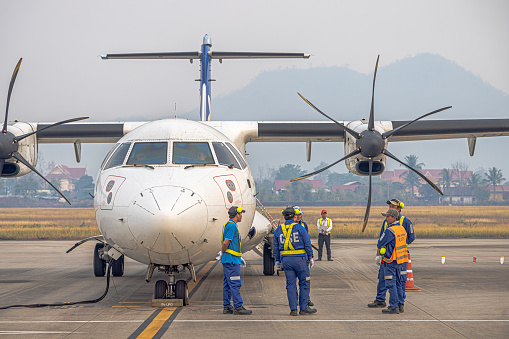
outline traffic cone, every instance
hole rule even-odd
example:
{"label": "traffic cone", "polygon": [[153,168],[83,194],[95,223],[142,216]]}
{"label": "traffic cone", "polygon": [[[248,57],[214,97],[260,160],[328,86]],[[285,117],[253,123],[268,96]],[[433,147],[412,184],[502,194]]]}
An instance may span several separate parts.
{"label": "traffic cone", "polygon": [[409,258],[407,265],[407,279],[405,291],[421,291],[421,289],[415,286],[414,283],[413,273],[411,263],[410,253],[408,253],[408,260]]}

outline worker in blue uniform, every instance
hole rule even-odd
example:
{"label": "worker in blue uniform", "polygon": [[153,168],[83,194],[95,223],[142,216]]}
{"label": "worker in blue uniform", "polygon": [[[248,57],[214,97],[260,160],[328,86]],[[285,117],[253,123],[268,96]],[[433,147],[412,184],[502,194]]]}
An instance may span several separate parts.
{"label": "worker in blue uniform", "polygon": [[[228,210],[229,220],[224,226],[221,239],[222,247],[220,254],[220,259],[223,266],[223,314],[249,315],[253,312],[244,308],[240,292],[241,284],[240,268],[242,263],[241,240],[237,224],[242,221],[242,214],[246,212],[239,206],[233,206]],[[233,298],[233,307],[230,305]]]}
{"label": "worker in blue uniform", "polygon": [[[298,206],[293,206],[293,207],[295,210],[301,212],[296,214],[297,218],[296,221],[302,226],[303,226],[308,234],[309,236],[309,231],[307,223],[302,219],[303,217],[303,213],[302,209]],[[314,304],[309,298],[308,302],[308,306],[314,306]],[[309,260],[308,263],[309,264],[310,264]]]}
{"label": "worker in blue uniform", "polygon": [[[310,280],[309,267],[306,261],[309,261],[311,267],[314,265],[313,254],[309,236],[304,227],[297,222],[297,214],[301,212],[292,207],[288,207],[281,212],[285,219],[285,223],[279,226],[274,233],[273,242],[273,252],[276,262],[276,267],[279,269],[283,268],[285,273],[287,294],[291,316],[298,316],[297,309],[299,303],[300,310],[299,314],[303,315],[316,313],[317,310],[308,306],[310,286]],[[297,277],[299,281],[299,292],[297,289]]]}
{"label": "worker in blue uniform", "polygon": [[[368,307],[372,308],[379,307],[386,307],[386,294],[387,290],[384,279],[384,270],[381,264],[381,258],[378,248],[375,261],[379,266],[380,264],[378,275],[377,295],[373,302],[368,304]],[[404,228],[407,233],[407,240],[406,238],[407,245],[411,244],[415,239],[415,235],[412,222],[405,216],[401,215],[401,211],[405,205],[399,199],[392,199],[386,202],[389,206],[389,209],[393,209],[397,210],[399,214],[398,218],[400,225]],[[406,289],[407,264],[406,262],[402,264],[401,271],[401,279],[403,295],[403,299],[406,299],[405,289]],[[379,239],[383,233],[387,228],[387,222],[385,219],[380,230]]]}
{"label": "worker in blue uniform", "polygon": [[405,229],[398,223],[399,212],[395,209],[390,209],[385,213],[381,214],[386,217],[387,227],[378,241],[377,247],[380,251],[380,254],[383,256],[381,266],[383,266],[385,284],[390,296],[389,301],[389,305],[387,309],[383,309],[381,313],[398,314],[403,311],[404,301],[402,287],[402,283],[400,275],[401,269],[401,264],[408,261],[408,254],[406,241],[407,235]]}

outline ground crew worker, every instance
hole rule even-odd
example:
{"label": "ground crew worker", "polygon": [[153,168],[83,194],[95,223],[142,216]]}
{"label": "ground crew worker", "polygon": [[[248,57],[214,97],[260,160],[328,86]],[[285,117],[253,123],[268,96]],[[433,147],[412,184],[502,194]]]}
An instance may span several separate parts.
{"label": "ground crew worker", "polygon": [[386,217],[387,224],[387,228],[379,239],[377,246],[379,250],[384,248],[384,252],[381,267],[383,264],[384,274],[384,278],[387,290],[389,291],[389,305],[387,309],[383,309],[381,313],[397,314],[401,313],[400,310],[404,312],[404,301],[402,287],[402,283],[400,275],[401,269],[401,264],[408,261],[408,254],[406,241],[407,235],[405,229],[399,223],[399,212],[395,209],[390,209],[385,213],[381,214]]}
{"label": "ground crew worker", "polygon": [[[404,204],[397,199],[393,199],[386,201],[390,209],[396,209],[399,213],[399,224],[402,225],[407,233],[407,245],[411,244],[415,239],[415,235],[412,222],[406,217],[401,215],[401,211],[404,206]],[[386,307],[386,294],[387,290],[385,285],[383,267],[380,266],[378,276],[377,295],[374,302],[368,304],[368,307],[372,308],[377,307]],[[406,262],[402,264],[401,275],[403,295],[403,299],[406,300],[406,294],[405,290],[406,288],[407,264]],[[385,219],[381,228],[379,237],[381,237],[383,233],[387,228],[387,222]],[[379,265],[380,265],[381,259],[378,248],[375,261]]]}
{"label": "ground crew worker", "polygon": [[[249,315],[253,311],[243,308],[243,301],[240,294],[241,282],[240,269],[242,261],[241,244],[241,240],[237,225],[242,219],[242,213],[246,213],[241,206],[232,206],[228,211],[229,221],[224,225],[221,239],[222,247],[220,255],[220,259],[223,266],[223,314]],[[233,298],[233,307],[230,305]]]}
{"label": "ground crew worker", "polygon": [[327,255],[328,261],[332,261],[330,243],[330,232],[332,228],[332,220],[327,217],[327,211],[322,209],[321,213],[321,217],[317,221],[317,228],[319,233],[318,242],[318,261],[321,261],[322,255],[324,241],[327,249]]}
{"label": "ground crew worker", "polygon": [[[309,236],[309,231],[307,223],[302,220],[303,214],[303,213],[302,209],[298,206],[293,206],[294,209],[300,211],[298,212],[301,212],[296,214],[297,218],[296,220],[299,224],[303,226],[308,234]],[[314,304],[309,298],[308,302],[308,306],[314,306]],[[309,262],[308,263],[309,265]]]}
{"label": "ground crew worker", "polygon": [[[279,269],[284,268],[286,280],[286,286],[291,316],[297,316],[297,303],[300,305],[300,315],[316,313],[318,311],[308,306],[310,286],[310,276],[307,261],[309,261],[311,268],[314,264],[312,248],[309,236],[302,225],[296,222],[298,212],[292,207],[288,207],[282,211],[285,220],[285,224],[280,225],[274,233],[273,242],[273,252],[276,262],[276,267]],[[297,277],[299,280],[299,291],[297,291]]]}

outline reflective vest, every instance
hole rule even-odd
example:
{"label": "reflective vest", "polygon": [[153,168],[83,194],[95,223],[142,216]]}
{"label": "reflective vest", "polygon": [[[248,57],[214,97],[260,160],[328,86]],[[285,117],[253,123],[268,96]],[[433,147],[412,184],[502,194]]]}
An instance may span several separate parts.
{"label": "reflective vest", "polygon": [[[228,253],[234,256],[241,257],[242,255],[242,253],[241,252],[237,252],[229,248],[227,248],[225,252],[226,253]],[[234,222],[230,221],[228,221],[228,222],[224,224],[222,233],[221,244],[225,243],[224,242],[224,233],[225,227],[228,223],[232,223],[236,225]],[[239,243],[239,247],[241,247],[241,243],[240,232],[238,232],[238,227],[237,230],[239,237],[238,236]]]}
{"label": "reflective vest", "polygon": [[408,263],[408,253],[407,246],[406,242],[407,234],[404,228],[400,225],[393,225],[387,229],[394,234],[395,238],[395,244],[394,249],[390,258],[388,259],[384,257],[383,262],[390,263],[396,260],[397,264]]}
{"label": "reflective vest", "polygon": [[304,249],[295,250],[290,240],[294,224],[295,225],[297,225],[297,223],[293,223],[289,225],[284,224],[280,226],[282,230],[283,235],[285,239],[284,246],[284,250],[280,252],[280,256],[281,255],[306,254]]}
{"label": "reflective vest", "polygon": [[[328,218],[326,218],[327,224],[327,230],[329,228],[330,224],[330,219]],[[322,226],[323,219],[324,218],[320,218],[321,221],[322,219],[322,222],[320,222],[320,226]]]}

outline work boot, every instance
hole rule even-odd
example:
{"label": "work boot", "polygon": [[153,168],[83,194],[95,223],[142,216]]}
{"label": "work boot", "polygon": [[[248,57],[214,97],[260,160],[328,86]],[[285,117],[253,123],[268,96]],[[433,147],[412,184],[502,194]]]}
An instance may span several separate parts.
{"label": "work boot", "polygon": [[382,310],[382,313],[387,314],[399,314],[400,312],[398,307],[392,308],[390,306],[387,308]]}
{"label": "work boot", "polygon": [[323,259],[319,258],[318,257],[317,261],[321,261]]}
{"label": "work boot", "polygon": [[308,306],[314,306],[314,303],[310,300],[308,300]]}
{"label": "work boot", "polygon": [[369,309],[370,308],[385,307],[386,307],[386,302],[384,301],[374,300],[374,302],[368,304]]}
{"label": "work boot", "polygon": [[331,258],[329,258],[328,261],[333,261],[333,259]]}
{"label": "work boot", "polygon": [[231,306],[224,306],[223,309],[223,314],[233,314],[233,306],[229,305]]}
{"label": "work boot", "polygon": [[399,313],[404,313],[404,305],[399,305]]}
{"label": "work boot", "polygon": [[313,314],[317,312],[317,309],[311,308],[309,307],[303,310],[300,310],[300,315]]}
{"label": "work boot", "polygon": [[242,306],[238,307],[234,307],[233,310],[233,314],[238,315],[248,315],[252,314],[252,310],[248,310],[246,309]]}
{"label": "work boot", "polygon": [[298,314],[297,309],[293,310],[291,310],[290,315],[291,316],[297,316]]}

